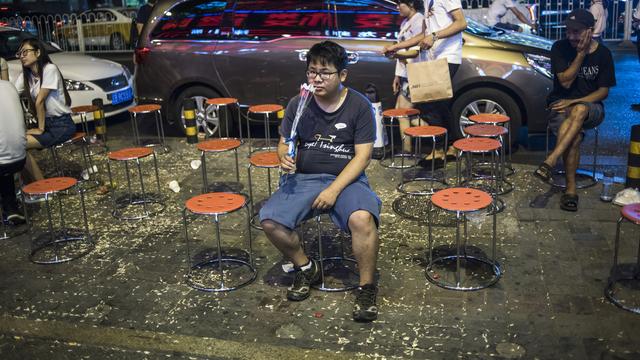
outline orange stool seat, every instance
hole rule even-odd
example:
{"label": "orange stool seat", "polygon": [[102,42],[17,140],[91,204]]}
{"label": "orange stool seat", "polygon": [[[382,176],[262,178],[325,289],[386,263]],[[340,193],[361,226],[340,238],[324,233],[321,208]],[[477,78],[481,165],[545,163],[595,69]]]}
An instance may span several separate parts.
{"label": "orange stool seat", "polygon": [[475,114],[468,117],[469,120],[475,123],[482,124],[502,124],[510,122],[510,117],[500,114],[496,114],[482,113],[480,114]]}
{"label": "orange stool seat", "polygon": [[396,108],[392,109],[388,109],[382,112],[383,116],[388,117],[395,117],[393,118],[405,117],[416,116],[420,114],[420,112],[418,109],[408,108]]}
{"label": "orange stool seat", "polygon": [[238,99],[234,98],[210,98],[206,100],[206,104],[211,105],[221,106],[226,105],[236,104],[238,103]]}
{"label": "orange stool seat", "polygon": [[43,195],[67,190],[76,185],[78,182],[75,178],[67,177],[55,177],[36,181],[27,185],[23,187],[22,191],[28,195]]}
{"label": "orange stool seat", "polygon": [[464,128],[464,132],[468,135],[476,137],[487,137],[494,138],[503,136],[507,134],[508,132],[507,128],[500,126],[484,124],[479,124],[475,125],[468,126]]}
{"label": "orange stool seat", "polygon": [[135,113],[139,114],[144,113],[149,113],[161,110],[161,105],[155,104],[144,104],[140,105],[137,105],[130,108],[127,110],[131,113]]}
{"label": "orange stool seat", "polygon": [[384,110],[382,113],[383,117],[389,119],[388,124],[383,122],[383,126],[389,127],[389,135],[390,155],[387,159],[387,145],[384,145],[384,154],[382,158],[379,162],[381,166],[393,169],[403,169],[415,167],[417,163],[417,160],[411,164],[405,163],[405,158],[414,157],[414,154],[396,153],[394,136],[393,131],[394,123],[397,119],[417,117],[420,113],[419,109],[407,108],[395,108]]}
{"label": "orange stool seat", "polygon": [[484,153],[488,152],[495,151],[501,148],[501,144],[498,140],[487,138],[466,138],[457,140],[452,145],[457,149],[464,152],[479,153]]}
{"label": "orange stool seat", "polygon": [[[22,195],[25,200],[25,216],[31,237],[31,251],[28,259],[37,264],[55,264],[70,261],[86,254],[95,248],[95,244],[89,231],[84,196],[84,190],[80,187],[77,179],[70,177],[56,177],[39,180],[22,187]],[[61,196],[61,192],[71,195],[71,188],[75,188],[80,199],[80,207],[69,206],[68,202],[69,196]],[[29,215],[29,199],[36,199],[44,197],[44,206],[37,208]],[[72,227],[68,225],[81,223],[79,227]],[[73,213],[73,216],[65,216],[65,213]],[[47,223],[47,227],[41,227],[42,223]],[[58,197],[56,201],[52,201],[52,197]],[[42,212],[46,212],[46,217],[42,216]]]}
{"label": "orange stool seat", "polygon": [[75,114],[87,113],[91,113],[98,110],[98,107],[93,105],[82,105],[84,106],[79,106],[71,107],[72,113]]}
{"label": "orange stool seat", "polygon": [[127,148],[115,151],[109,152],[107,157],[112,160],[121,161],[131,160],[143,158],[148,156],[153,153],[153,149],[144,147],[136,147],[132,148]]}
{"label": "orange stool seat", "polygon": [[[185,236],[188,261],[188,272],[185,280],[191,287],[203,291],[218,292],[235,290],[254,281],[257,275],[257,270],[253,261],[252,240],[250,221],[250,213],[247,198],[240,194],[221,192],[213,192],[195,196],[186,201],[183,213],[183,221],[185,228]],[[224,215],[233,213],[243,208],[246,210],[246,234],[248,242],[248,251],[241,251],[247,255],[248,260],[238,255],[230,255],[222,251],[220,224],[221,219]],[[214,232],[205,232],[205,234],[215,233],[217,251],[211,255],[200,255],[211,253],[209,245],[202,245],[202,241],[195,242],[193,252],[199,255],[193,260],[191,255],[192,251],[189,235],[189,224],[193,224],[197,221],[205,226],[213,223],[215,227]],[[230,280],[231,275],[240,274],[238,279]],[[233,230],[236,235],[238,230]]]}
{"label": "orange stool seat", "polygon": [[251,156],[249,160],[252,165],[257,167],[272,168],[278,167],[280,164],[280,160],[276,151],[267,151],[255,153]]}
{"label": "orange stool seat", "polygon": [[283,106],[276,104],[262,104],[260,105],[254,105],[249,107],[248,111],[252,113],[256,113],[265,114],[276,112],[283,110]]}
{"label": "orange stool seat", "polygon": [[[247,116],[247,128],[249,148],[249,154],[251,154],[255,151],[264,150],[272,150],[277,148],[277,144],[275,145],[272,144],[271,133],[269,118],[270,114],[275,113],[279,120],[283,117],[284,110],[283,106],[276,104],[261,104],[259,105],[254,105],[249,107],[248,114],[258,114],[262,116],[265,138],[265,146],[254,149],[253,141],[251,135],[250,116]],[[255,121],[258,119],[254,119],[251,121]]]}
{"label": "orange stool seat", "polygon": [[455,212],[459,211],[461,212],[476,211],[488,207],[493,201],[491,195],[483,191],[477,189],[467,188],[456,187],[452,188],[444,189],[433,194],[431,200],[434,205],[446,210]]}
{"label": "orange stool seat", "polygon": [[446,128],[437,126],[417,126],[413,127],[410,127],[405,130],[404,133],[412,137],[430,137],[441,136],[447,133]]}
{"label": "orange stool seat", "polygon": [[232,193],[217,192],[215,193],[208,193],[199,195],[191,198],[185,203],[185,207],[193,213],[206,215],[223,214],[237,210],[244,206],[247,202],[245,197],[241,195]]}
{"label": "orange stool seat", "polygon": [[240,139],[230,138],[224,138],[222,139],[213,139],[198,143],[197,148],[202,151],[211,152],[220,152],[232,150],[237,148],[242,145]]}
{"label": "orange stool seat", "polygon": [[[428,203],[427,217],[428,229],[428,261],[425,273],[426,278],[432,283],[445,289],[465,291],[480,290],[493,285],[502,277],[503,270],[496,257],[497,235],[496,206],[495,201],[491,194],[477,189],[461,187],[454,187],[435,192]],[[455,244],[449,245],[449,251],[438,252],[434,260],[432,206],[455,214]],[[473,216],[486,217],[491,213],[492,223],[491,254],[486,254],[475,245],[473,251],[468,250],[468,214],[474,213],[492,208],[491,212],[480,212]],[[443,238],[439,234],[438,239]]]}

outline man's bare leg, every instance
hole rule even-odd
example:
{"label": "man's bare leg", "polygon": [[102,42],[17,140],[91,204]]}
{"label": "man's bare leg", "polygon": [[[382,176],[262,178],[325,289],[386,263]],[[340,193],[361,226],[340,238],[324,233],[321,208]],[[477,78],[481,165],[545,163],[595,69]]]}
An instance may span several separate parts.
{"label": "man's bare leg", "polygon": [[558,134],[558,140],[554,149],[548,156],[544,162],[551,166],[555,166],[559,158],[569,149],[576,137],[580,135],[584,121],[588,114],[588,107],[579,103],[566,111],[570,111],[569,115],[561,125]]}
{"label": "man's bare leg", "polygon": [[305,254],[302,248],[298,234],[295,230],[291,230],[284,226],[272,220],[265,220],[260,223],[267,237],[276,248],[298,268],[308,263],[309,259]]}
{"label": "man's bare leg", "polygon": [[564,159],[565,168],[566,188],[565,193],[568,194],[573,195],[577,194],[576,177],[576,172],[578,167],[580,155],[580,147],[582,136],[578,135],[574,140],[569,149],[565,153]]}
{"label": "man's bare leg", "polygon": [[375,284],[374,276],[375,272],[379,245],[377,230],[373,216],[368,211],[362,210],[358,210],[349,217],[348,225],[351,232],[353,251],[358,264],[360,279],[360,286],[368,284]]}

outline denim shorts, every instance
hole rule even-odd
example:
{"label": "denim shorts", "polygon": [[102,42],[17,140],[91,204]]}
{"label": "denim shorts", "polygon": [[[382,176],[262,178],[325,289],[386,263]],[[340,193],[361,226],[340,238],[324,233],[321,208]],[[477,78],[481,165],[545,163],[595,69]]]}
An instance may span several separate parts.
{"label": "denim shorts", "polygon": [[[603,122],[605,114],[604,109],[602,103],[581,102],[577,103],[587,106],[588,110],[588,114],[583,124],[582,129],[585,130],[594,128],[598,126]],[[549,112],[548,119],[548,124],[552,132],[557,135],[559,129],[562,123],[566,120],[567,116],[566,112],[564,113],[560,113],[553,110]]]}
{"label": "denim shorts", "polygon": [[[284,174],[280,179],[280,187],[269,199],[260,210],[260,221],[271,220],[291,229],[295,229],[301,222],[312,217],[318,213],[311,208],[316,197],[336,179],[336,175],[324,174],[306,174],[296,173],[294,174]],[[363,174],[355,181],[343,189],[332,208],[328,212],[333,222],[345,232],[350,233],[348,226],[349,218],[353,212],[360,210],[366,210],[373,216],[377,226],[379,225],[380,213],[382,202],[372,190],[368,183],[367,177]]]}
{"label": "denim shorts", "polygon": [[45,128],[43,133],[39,135],[33,135],[36,140],[45,148],[51,147],[62,143],[70,139],[74,134],[76,130],[76,127],[69,113],[68,114],[55,117],[45,117]]}

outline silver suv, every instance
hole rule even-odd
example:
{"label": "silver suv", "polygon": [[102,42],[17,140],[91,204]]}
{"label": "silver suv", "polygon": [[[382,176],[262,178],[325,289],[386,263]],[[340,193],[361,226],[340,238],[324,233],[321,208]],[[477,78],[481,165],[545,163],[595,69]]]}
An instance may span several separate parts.
{"label": "silver suv", "polygon": [[[160,0],[155,6],[150,20],[144,27],[139,44],[135,50],[136,66],[135,77],[137,94],[141,102],[161,100],[167,114],[167,121],[177,130],[182,129],[181,105],[184,98],[196,98],[199,108],[198,115],[200,128],[213,133],[220,129],[216,114],[207,114],[203,99],[222,96],[238,98],[242,104],[285,103],[298,92],[299,85],[305,81],[305,53],[314,43],[327,39],[333,40],[346,48],[351,58],[347,85],[363,92],[369,83],[377,86],[384,108],[392,107],[395,101],[391,86],[395,63],[381,54],[383,46],[394,40],[401,21],[393,1],[360,0],[356,1],[312,0],[307,1],[293,0],[266,1],[246,0],[227,1],[189,0],[184,1]],[[545,131],[545,99],[552,86],[549,56],[551,42],[540,37],[494,30],[469,19],[469,26],[464,35],[463,62],[454,79],[453,114],[462,126],[469,115],[480,112],[504,113],[512,118],[512,131],[516,133],[521,125],[528,125],[529,133]]]}

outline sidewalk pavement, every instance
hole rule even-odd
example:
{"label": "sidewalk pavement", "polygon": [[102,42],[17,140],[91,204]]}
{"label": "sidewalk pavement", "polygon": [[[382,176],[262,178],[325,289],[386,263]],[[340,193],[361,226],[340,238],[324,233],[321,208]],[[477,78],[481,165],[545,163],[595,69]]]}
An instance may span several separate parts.
{"label": "sidewalk pavement", "polygon": [[[580,210],[573,214],[558,209],[559,194],[553,195],[545,208],[531,209],[529,201],[549,188],[531,175],[534,166],[515,164],[516,173],[510,177],[516,190],[502,197],[508,207],[497,216],[498,259],[504,270],[503,278],[491,288],[470,292],[448,291],[425,281],[427,246],[425,222],[403,219],[391,207],[400,194],[395,189],[400,179],[400,171],[383,168],[374,160],[368,170],[371,185],[383,201],[379,263],[379,320],[369,324],[354,323],[351,318],[353,296],[347,292],[333,293],[314,291],[307,301],[296,303],[285,300],[285,291],[292,278],[281,270],[281,257],[260,230],[253,230],[258,277],[254,283],[230,293],[208,293],[195,290],[186,285],[187,258],[181,212],[185,200],[201,192],[201,169],[192,169],[189,162],[200,157],[196,150],[182,139],[171,139],[172,153],[158,156],[162,189],[167,208],[155,218],[129,222],[115,220],[110,214],[110,198],[90,191],[86,196],[90,228],[97,241],[96,249],[82,258],[60,265],[35,265],[29,261],[30,242],[26,233],[0,242],[0,359],[157,359],[164,358],[219,359],[334,358],[497,359],[640,359],[640,316],[621,310],[610,303],[602,296],[613,261],[613,242],[619,208],[598,198],[600,186],[580,190]],[[240,215],[222,219],[223,247],[238,249],[243,245],[241,236],[247,235]],[[491,217],[480,217],[469,224],[470,244],[489,254]],[[211,179],[230,181],[234,180],[232,153],[208,157],[207,168]],[[622,229],[622,263],[635,262],[638,229],[628,225]],[[454,243],[455,229],[440,225],[434,229],[436,247]],[[191,229],[199,238],[191,246],[214,245],[214,228],[199,227]],[[266,176],[258,170],[254,174],[257,198],[266,192]],[[246,158],[241,155],[241,180],[247,193]],[[125,138],[109,139],[114,150],[128,145]],[[182,189],[178,194],[169,190],[167,183],[177,179]],[[79,218],[78,205],[67,208],[70,220]],[[422,200],[415,200],[407,211],[420,211]],[[105,157],[96,157],[106,180]],[[148,184],[152,185],[152,172],[144,172]],[[454,164],[448,164],[449,176],[453,176]],[[239,149],[243,156],[248,150],[245,144]],[[50,167],[43,152],[43,167]]]}

